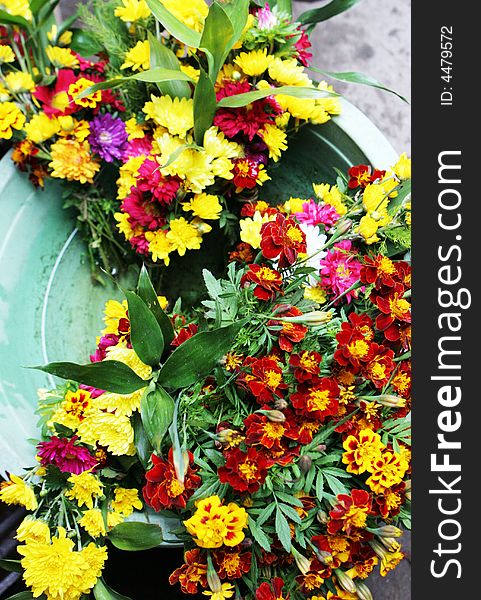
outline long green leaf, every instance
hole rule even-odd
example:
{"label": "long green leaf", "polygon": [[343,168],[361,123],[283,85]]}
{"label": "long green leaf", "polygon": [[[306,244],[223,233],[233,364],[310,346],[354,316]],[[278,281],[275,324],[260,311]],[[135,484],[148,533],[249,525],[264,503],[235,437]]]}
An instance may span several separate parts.
{"label": "long green leaf", "polygon": [[398,193],[396,197],[390,200],[388,207],[388,213],[391,215],[395,215],[411,192],[411,180],[403,182],[397,189]]}
{"label": "long green leaf", "polygon": [[113,528],[108,534],[108,538],[112,544],[120,550],[131,551],[135,551],[146,550],[157,547],[162,543],[163,539],[162,530],[158,525],[142,522],[138,522],[126,521]]}
{"label": "long green leaf", "polygon": [[0,24],[13,25],[17,25],[25,29],[30,29],[30,24],[24,17],[10,15],[10,14],[3,10],[0,10]]}
{"label": "long green leaf", "polygon": [[144,429],[150,443],[157,452],[160,453],[161,443],[171,424],[173,419],[174,409],[175,403],[171,396],[160,386],[156,386],[153,390],[149,389],[142,395],[140,412]]}
{"label": "long green leaf", "polygon": [[120,594],[116,592],[106,585],[104,580],[102,579],[98,579],[93,589],[93,593],[96,600],[131,600],[130,598]]}
{"label": "long green leaf", "polygon": [[72,28],[72,41],[70,45],[71,49],[77,52],[84,57],[89,57],[98,53],[103,49],[102,45],[89,33],[79,28]]}
{"label": "long green leaf", "polygon": [[140,378],[132,369],[122,362],[111,360],[82,365],[69,362],[54,362],[43,366],[31,367],[33,369],[39,370],[64,379],[82,383],[88,386],[118,394],[130,394],[148,385],[148,382]]}
{"label": "long green leaf", "polygon": [[248,19],[250,2],[249,0],[223,0],[221,5],[231,22],[234,33],[233,38],[231,41],[231,46],[229,50],[238,42],[245,27]]}
{"label": "long green leaf", "polygon": [[[150,65],[153,69],[160,67],[176,71],[181,71],[180,62],[172,50],[160,42],[155,36],[148,32],[148,37],[150,48]],[[191,89],[189,83],[185,81],[177,80],[179,81],[170,81],[158,82],[157,86],[162,93],[171,97],[186,98],[191,98]]]}
{"label": "long green leaf", "polygon": [[276,534],[284,549],[289,553],[291,552],[291,534],[289,524],[286,518],[278,506],[276,513],[275,522],[275,526]]}
{"label": "long green leaf", "polygon": [[[34,600],[34,596],[33,595],[30,591],[25,591],[16,594],[6,599],[7,600]],[[41,596],[41,597],[36,600],[44,600],[46,596]]]}
{"label": "long green leaf", "polygon": [[249,516],[249,520],[248,522],[250,531],[252,535],[256,541],[265,551],[270,552],[271,548],[270,540],[258,524],[254,520],[253,518]]}
{"label": "long green leaf", "polygon": [[201,68],[198,82],[195,89],[193,101],[194,121],[194,135],[196,143],[201,146],[203,143],[205,133],[212,125],[216,109],[216,95],[214,86],[208,74]]}
{"label": "long green leaf", "polygon": [[139,413],[135,412],[131,420],[132,425],[134,432],[134,443],[137,453],[137,455],[144,469],[147,471],[153,448],[150,443],[143,425],[141,417]]}
{"label": "long green leaf", "polygon": [[200,43],[201,34],[191,29],[169,12],[159,0],[146,0],[148,5],[154,16],[172,36],[181,42],[193,48],[198,48]]}
{"label": "long green leaf", "polygon": [[222,357],[228,352],[239,331],[246,321],[244,320],[212,331],[198,333],[179,346],[166,361],[159,374],[158,383],[169,389],[175,389],[184,388],[204,379],[219,362]]}
{"label": "long green leaf", "polygon": [[405,102],[409,104],[408,100],[397,92],[389,88],[371,76],[356,72],[332,72],[326,71],[313,67],[309,67],[309,69],[317,73],[319,73],[333,79],[345,82],[365,85],[388,92],[393,94]]}
{"label": "long green leaf", "polygon": [[326,20],[344,12],[360,2],[362,0],[332,0],[330,3],[324,6],[306,11],[298,17],[297,21],[304,25],[309,24],[316,24]]}
{"label": "long green leaf", "polygon": [[175,335],[172,323],[170,319],[162,309],[159,303],[157,295],[152,284],[145,265],[143,265],[139,277],[137,289],[138,294],[146,304],[152,313],[154,314],[161,329],[164,341],[166,347],[168,347],[174,338]]}
{"label": "long green leaf", "polygon": [[209,75],[212,83],[215,83],[218,74],[230,49],[230,43],[234,35],[234,31],[232,23],[230,19],[218,2],[214,1],[210,7],[205,23],[200,43],[200,48],[207,51],[209,63]]}
{"label": "long green leaf", "polygon": [[6,571],[11,572],[16,572],[20,573],[24,571],[19,560],[4,559],[0,559],[0,568]]}
{"label": "long green leaf", "polygon": [[282,87],[258,90],[226,97],[222,98],[216,105],[220,108],[236,108],[248,105],[253,102],[266,97],[280,94],[303,99],[317,99],[332,96],[338,96],[338,94],[315,88],[296,86],[280,86]]}
{"label": "long green leaf", "polygon": [[159,324],[155,316],[141,297],[131,291],[125,290],[124,293],[128,303],[128,311],[131,328],[130,336],[132,345],[139,358],[147,365],[155,366],[159,364],[164,348],[164,338]]}

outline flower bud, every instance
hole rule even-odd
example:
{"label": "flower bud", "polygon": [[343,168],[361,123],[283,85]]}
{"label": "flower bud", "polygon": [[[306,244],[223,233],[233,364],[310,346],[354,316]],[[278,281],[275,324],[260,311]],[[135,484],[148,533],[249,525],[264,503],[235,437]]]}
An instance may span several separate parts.
{"label": "flower bud", "polygon": [[325,511],[321,510],[319,510],[316,515],[316,517],[317,521],[321,524],[327,524],[329,521],[329,517]]}
{"label": "flower bud", "polygon": [[302,473],[306,474],[311,469],[312,465],[312,460],[310,456],[308,455],[302,455],[298,461],[298,465]]}
{"label": "flower bud", "polygon": [[270,421],[276,423],[280,423],[285,422],[286,418],[285,414],[278,410],[260,410],[256,412],[258,412],[266,416],[269,420]]}
{"label": "flower bud", "polygon": [[331,565],[333,561],[333,557],[331,553],[326,551],[318,550],[320,551],[316,551],[316,555],[318,559],[322,564],[327,565]]}
{"label": "flower bud", "polygon": [[393,537],[380,537],[379,539],[389,552],[398,552],[401,548],[401,547],[400,543],[396,541]]}
{"label": "flower bud", "polygon": [[376,540],[372,540],[368,542],[378,557],[382,560],[387,556],[387,552],[385,548]]}
{"label": "flower bud", "polygon": [[207,574],[207,580],[210,590],[215,593],[220,592],[222,588],[220,579],[213,565],[212,559],[210,555],[208,555]]}
{"label": "flower bud", "polygon": [[356,586],[354,582],[350,576],[345,572],[340,569],[335,569],[334,571],[336,575],[339,585],[347,592],[352,594],[356,594]]}
{"label": "flower bud", "polygon": [[317,452],[322,452],[326,450],[327,446],[324,444],[320,444],[314,448],[314,451]]}
{"label": "flower bud", "polygon": [[232,79],[235,81],[239,81],[242,77],[241,73],[239,71],[235,70],[232,73]]}
{"label": "flower bud", "polygon": [[408,480],[404,482],[405,484],[405,495],[407,500],[411,501],[411,480]]}
{"label": "flower bud", "polygon": [[353,224],[351,220],[347,219],[346,218],[343,222],[339,223],[335,229],[334,236],[338,237],[346,233],[351,229]]}
{"label": "flower bud", "polygon": [[305,575],[309,572],[311,565],[311,561],[307,558],[301,554],[293,547],[291,551],[292,552],[297,566],[300,572]]}
{"label": "flower bud", "polygon": [[397,408],[401,408],[405,407],[406,403],[405,399],[398,396],[385,394],[375,398],[375,401],[380,404],[387,407]]}
{"label": "flower bud", "polygon": [[359,600],[373,600],[373,598],[372,594],[370,590],[366,585],[366,584],[361,581],[357,581],[355,584],[356,588],[356,592]]}
{"label": "flower bud", "polygon": [[286,400],[282,398],[280,398],[275,400],[274,405],[275,409],[279,410],[283,410],[287,408],[288,404]]}
{"label": "flower bud", "polygon": [[310,312],[296,316],[280,318],[278,320],[286,322],[299,323],[312,326],[316,326],[325,323],[329,322],[332,318],[332,313],[327,311],[312,311]]}
{"label": "flower bud", "polygon": [[385,525],[381,527],[374,529],[370,529],[371,532],[376,534],[379,537],[385,537],[389,538],[390,537],[395,538],[403,536],[403,531],[399,528],[395,526],[391,525]]}

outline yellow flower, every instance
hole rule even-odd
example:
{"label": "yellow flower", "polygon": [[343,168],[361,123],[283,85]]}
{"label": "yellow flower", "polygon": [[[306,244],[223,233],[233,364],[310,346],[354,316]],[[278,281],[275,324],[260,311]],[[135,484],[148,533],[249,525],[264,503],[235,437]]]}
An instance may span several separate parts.
{"label": "yellow flower", "polygon": [[114,511],[109,511],[107,515],[107,526],[109,530],[116,526],[124,521],[124,517],[121,514]]}
{"label": "yellow flower", "polygon": [[281,156],[281,152],[287,150],[287,137],[286,133],[277,127],[271,124],[266,124],[262,130],[259,133],[269,150],[269,157],[273,159],[276,163]]}
{"label": "yellow flower", "polygon": [[101,91],[94,92],[82,98],[77,98],[77,96],[85,90],[94,85],[94,82],[81,76],[76,82],[70,84],[68,94],[73,98],[73,102],[77,105],[86,108],[95,108],[101,100],[102,96]]}
{"label": "yellow flower", "polygon": [[269,221],[269,217],[266,215],[262,216],[259,211],[256,210],[252,218],[247,218],[240,220],[240,240],[249,244],[255,249],[259,249],[262,237],[260,233],[262,226],[265,222]]}
{"label": "yellow flower", "polygon": [[186,65],[182,64],[180,66],[181,71],[187,75],[189,77],[195,82],[197,83],[198,79],[199,79],[200,71],[190,65]]}
{"label": "yellow flower", "polygon": [[117,415],[130,417],[132,413],[140,409],[141,398],[146,388],[142,388],[130,394],[123,395],[112,393],[105,393],[98,397],[95,403],[97,407],[103,410],[106,410]]}
{"label": "yellow flower", "polygon": [[32,77],[29,73],[25,73],[21,71],[17,71],[15,72],[11,72],[6,75],[4,79],[7,86],[10,91],[14,93],[29,92],[33,91],[35,87],[34,81]]}
{"label": "yellow flower", "polygon": [[241,52],[234,62],[244,73],[245,75],[252,76],[258,76],[262,74],[266,71],[273,59],[272,55],[267,55],[267,47],[262,50],[254,50],[250,52]]}
{"label": "yellow flower", "polygon": [[90,394],[87,390],[79,389],[75,391],[67,391],[63,401],[54,413],[49,423],[57,423],[65,426],[75,431],[81,422],[81,421],[85,419],[86,415],[92,408],[92,398]]}
{"label": "yellow flower", "polygon": [[[299,86],[312,87],[312,83],[309,77],[305,72],[303,67],[298,64],[295,58],[284,60],[278,57],[274,57],[270,61],[268,72],[270,77],[277,82],[289,86]],[[311,99],[310,102],[314,102]]]}
{"label": "yellow flower", "polygon": [[103,516],[101,510],[97,508],[93,508],[84,512],[82,517],[80,518],[78,522],[85,530],[91,537],[95,538],[106,535],[106,530]]}
{"label": "yellow flower", "polygon": [[175,17],[190,28],[200,32],[202,31],[205,19],[208,13],[208,4],[203,0],[182,0],[182,3],[177,0],[160,0],[164,7]]}
{"label": "yellow flower", "polygon": [[176,219],[171,220],[169,224],[170,229],[167,233],[167,239],[171,244],[173,250],[177,250],[180,256],[184,256],[186,251],[187,250],[200,249],[202,241],[202,237],[199,233],[198,229],[193,225],[187,222],[185,218],[181,217]]}
{"label": "yellow flower", "polygon": [[[317,111],[315,101],[308,99],[298,98],[281,94],[276,95],[276,100],[283,110],[288,111],[292,117],[296,119],[305,120],[316,119],[316,123],[320,119],[319,111]],[[327,116],[327,113],[323,114]]]}
{"label": "yellow flower", "polygon": [[[99,410],[95,410],[88,414],[79,426],[77,432],[82,442],[89,445],[99,445],[104,447],[112,454],[116,456],[126,455],[131,456],[135,454],[134,437],[134,432],[129,417]],[[100,401],[97,407],[99,408]]]}
{"label": "yellow flower", "polygon": [[63,48],[56,46],[49,45],[46,49],[46,53],[48,58],[55,68],[76,68],[79,66],[79,62],[76,56],[71,50],[67,48]]}
{"label": "yellow flower", "polygon": [[394,552],[388,552],[382,557],[380,565],[380,572],[381,576],[385,576],[401,562],[404,558],[404,554],[399,551]]}
{"label": "yellow flower", "polygon": [[9,92],[0,82],[0,104],[2,103],[6,103],[10,98],[11,97]]}
{"label": "yellow flower", "polygon": [[32,542],[47,543],[50,539],[50,531],[49,526],[45,522],[38,520],[31,516],[26,516],[17,528],[15,538],[20,542]]}
{"label": "yellow flower", "polygon": [[153,232],[148,230],[145,234],[145,238],[149,244],[149,251],[152,255],[153,262],[156,262],[161,259],[167,267],[170,262],[169,254],[173,251],[173,246],[167,237],[167,233],[163,230],[160,229]]}
{"label": "yellow flower", "polygon": [[125,121],[125,129],[128,136],[129,141],[135,139],[141,139],[145,137],[145,126],[138,123],[135,117],[133,117]]}
{"label": "yellow flower", "polygon": [[0,139],[11,139],[13,134],[13,130],[20,130],[23,128],[25,121],[25,117],[16,104],[7,101],[7,102],[0,103]]}
{"label": "yellow flower", "polygon": [[222,583],[220,589],[216,591],[212,591],[208,590],[202,591],[203,595],[210,596],[210,600],[225,600],[230,598],[234,595],[235,589],[233,585],[229,583]]}
{"label": "yellow flower", "polygon": [[60,128],[59,121],[55,118],[51,118],[44,113],[40,113],[33,115],[29,122],[24,127],[27,139],[36,144],[40,144],[54,136],[59,132]]}
{"label": "yellow flower", "polygon": [[117,227],[119,232],[123,234],[126,240],[129,240],[133,237],[142,233],[143,229],[140,227],[133,228],[129,220],[130,218],[129,214],[125,213],[118,212],[114,214],[114,217],[117,222]]}
{"label": "yellow flower", "polygon": [[363,237],[366,243],[369,245],[379,241],[380,238],[376,235],[380,224],[371,217],[365,214],[361,219],[359,224],[358,231]]}
{"label": "yellow flower", "polygon": [[90,126],[89,122],[83,119],[79,121],[69,115],[61,115],[57,117],[61,129],[57,134],[63,137],[72,136],[77,140],[81,142],[85,140],[90,135]]}
{"label": "yellow flower", "polygon": [[100,163],[93,158],[90,149],[90,144],[86,141],[80,142],[73,139],[60,139],[51,146],[51,154],[52,160],[48,165],[52,169],[51,176],[56,178],[65,179],[69,181],[78,181],[83,184],[88,183],[93,183],[94,175],[100,170]]}
{"label": "yellow flower", "polygon": [[223,505],[221,499],[217,496],[212,496],[195,502],[196,511],[191,518],[183,522],[187,530],[194,538],[195,543],[202,548],[218,548],[224,545],[233,547],[242,542],[245,536],[243,529],[247,528],[248,515],[244,508],[240,507],[234,503]]}
{"label": "yellow flower", "polygon": [[138,41],[137,44],[126,53],[124,62],[121,67],[121,69],[125,69],[129,68],[135,71],[142,70],[146,70],[150,68],[150,43],[147,41]]}
{"label": "yellow flower", "polygon": [[393,168],[395,175],[401,180],[411,179],[411,160],[406,153],[403,153]]}
{"label": "yellow flower", "polygon": [[327,301],[327,296],[325,290],[318,286],[311,286],[305,288],[304,293],[304,298],[310,300],[319,304],[323,304]]}
{"label": "yellow flower", "polygon": [[117,198],[121,200],[125,198],[130,193],[131,187],[136,184],[136,178],[138,175],[138,171],[147,156],[141,155],[129,158],[127,162],[120,166],[119,171],[119,177],[116,183],[118,187],[118,193]]}
{"label": "yellow flower", "polygon": [[56,24],[53,24],[50,31],[46,34],[49,41],[53,43],[57,42],[61,46],[67,46],[71,43],[72,39],[72,31],[64,31],[58,38],[58,28]]}
{"label": "yellow flower", "polygon": [[114,360],[122,362],[128,366],[142,379],[147,380],[151,378],[152,372],[152,367],[143,363],[132,348],[128,348],[116,345],[108,348],[106,360]]}
{"label": "yellow flower", "polygon": [[145,0],[121,0],[123,6],[119,6],[115,8],[114,15],[118,17],[124,22],[131,23],[142,19],[146,19],[152,14]]}
{"label": "yellow flower", "polygon": [[365,482],[375,494],[383,494],[385,490],[401,482],[408,468],[408,464],[404,458],[402,461],[399,454],[389,451],[385,451],[375,460],[370,468],[371,475]]}
{"label": "yellow flower", "polygon": [[72,484],[72,488],[65,492],[65,496],[68,498],[76,501],[79,507],[85,506],[91,510],[93,507],[93,499],[102,496],[103,492],[103,485],[93,474],[88,471],[85,471],[77,475],[72,473],[68,479],[68,482]]}
{"label": "yellow flower", "polygon": [[383,185],[377,184],[370,184],[365,187],[363,198],[363,205],[366,213],[371,214],[375,212],[380,214],[386,211],[389,201]]}
{"label": "yellow flower", "polygon": [[28,543],[18,546],[17,551],[23,556],[21,563],[24,570],[24,579],[27,586],[31,588],[35,598],[45,593],[46,600],[79,600],[83,594],[88,594],[100,576],[107,557],[107,550],[106,546],[98,547],[92,542],[80,551],[74,551],[74,542],[66,536],[66,530],[59,526],[57,536],[43,543]]}
{"label": "yellow flower", "polygon": [[341,217],[347,213],[347,208],[343,202],[342,194],[339,189],[336,185],[329,186],[329,184],[313,184],[313,189],[316,196],[321,200],[327,204],[331,205],[335,210]]}
{"label": "yellow flower", "polygon": [[141,510],[143,505],[141,500],[139,499],[138,490],[134,488],[127,488],[117,487],[114,492],[114,499],[112,502],[112,509],[116,512],[126,517],[130,516],[133,512],[134,508],[140,510]]}
{"label": "yellow flower", "polygon": [[0,500],[10,505],[19,505],[23,506],[28,510],[32,511],[36,509],[38,505],[33,488],[29,485],[21,478],[13,474],[9,474],[10,481],[4,482],[0,485]]}
{"label": "yellow flower", "polygon": [[231,159],[241,156],[242,150],[241,146],[234,142],[227,140],[223,132],[219,131],[217,127],[211,127],[206,131],[203,142],[205,151],[212,169],[214,175],[228,180],[233,178],[232,170],[233,166]]}
{"label": "yellow flower", "polygon": [[282,207],[283,211],[290,214],[299,212],[303,212],[303,206],[307,201],[306,199],[298,198],[291,197],[288,201],[286,201]]}
{"label": "yellow flower", "polygon": [[220,218],[220,214],[222,210],[222,207],[217,196],[209,194],[202,193],[194,196],[190,201],[183,204],[183,211],[192,211],[194,215],[202,219],[215,220]]}
{"label": "yellow flower", "polygon": [[0,65],[6,63],[14,62],[15,60],[15,55],[12,49],[7,45],[0,45]]}
{"label": "yellow flower", "polygon": [[30,9],[30,5],[28,0],[0,0],[0,9],[4,11],[13,16],[19,16],[24,18],[29,21],[32,19],[32,14]]}
{"label": "yellow flower", "polygon": [[172,98],[166,95],[159,97],[152,95],[151,100],[145,104],[143,111],[147,116],[147,118],[153,120],[156,124],[166,128],[170,134],[184,138],[186,137],[188,131],[192,129],[194,124],[193,109],[193,100],[184,98]]}
{"label": "yellow flower", "polygon": [[372,470],[374,464],[381,456],[382,451],[386,446],[381,442],[381,438],[379,434],[369,429],[362,429],[356,436],[350,435],[344,440],[343,444],[344,452],[341,461],[347,465],[346,471],[350,473],[359,474]]}
{"label": "yellow flower", "polygon": [[128,312],[128,305],[126,300],[119,302],[115,300],[108,300],[105,305],[104,312],[104,317],[103,319],[106,326],[102,331],[102,335],[114,334],[119,335],[119,322],[123,319],[128,319],[127,310]]}

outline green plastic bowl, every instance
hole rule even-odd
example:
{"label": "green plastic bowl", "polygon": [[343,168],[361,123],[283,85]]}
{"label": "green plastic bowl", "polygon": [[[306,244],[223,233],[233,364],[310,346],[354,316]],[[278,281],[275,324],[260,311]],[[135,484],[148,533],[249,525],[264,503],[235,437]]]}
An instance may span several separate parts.
{"label": "green plastic bowl", "polygon": [[[95,339],[102,327],[103,306],[106,300],[120,295],[110,282],[106,287],[93,284],[84,246],[76,229],[74,214],[63,209],[59,186],[49,181],[44,192],[34,189],[24,175],[17,170],[7,154],[0,162],[0,369],[0,473],[7,471],[21,473],[22,467],[32,464],[36,450],[29,440],[37,437],[35,408],[37,403],[37,389],[54,387],[54,379],[28,367],[59,360],[87,362],[95,344]],[[379,168],[389,167],[396,160],[396,154],[386,139],[364,114],[344,100],[342,115],[319,127],[304,127],[290,145],[286,154],[272,174],[273,180],[264,186],[260,198],[272,201],[286,200],[291,196],[311,196],[311,182],[335,182],[334,167],[344,171],[353,164],[370,163]],[[186,288],[192,284],[193,278],[189,256],[178,264]]]}

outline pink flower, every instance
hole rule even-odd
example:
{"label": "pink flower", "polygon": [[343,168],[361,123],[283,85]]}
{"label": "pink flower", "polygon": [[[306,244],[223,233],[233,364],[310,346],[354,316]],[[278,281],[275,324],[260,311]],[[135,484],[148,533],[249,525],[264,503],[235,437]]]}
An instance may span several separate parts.
{"label": "pink flower", "polygon": [[147,157],[150,153],[152,149],[152,140],[147,136],[141,138],[136,138],[129,141],[126,146],[124,151],[123,158],[125,162],[130,158],[134,157],[143,156]]}
{"label": "pink flower", "polygon": [[[336,297],[342,294],[360,279],[360,274],[362,265],[355,257],[355,252],[351,252],[352,244],[348,239],[335,244],[333,250],[329,250],[325,258],[320,261],[320,265],[321,285],[326,288]],[[352,290],[345,295],[346,302],[350,302],[352,298],[357,298],[358,290]]]}
{"label": "pink flower", "polygon": [[49,441],[41,442],[37,445],[38,455],[40,459],[42,466],[54,465],[60,469],[60,471],[75,474],[79,474],[96,466],[98,462],[96,458],[90,454],[87,448],[75,444],[78,436],[75,436],[70,439],[53,436]]}
{"label": "pink flower", "polygon": [[155,230],[163,226],[166,222],[164,216],[159,214],[158,209],[158,205],[156,206],[151,202],[146,202],[142,193],[139,189],[132,187],[129,195],[122,201],[121,209],[125,212],[129,214],[129,220],[132,226],[139,225],[150,230]]}
{"label": "pink flower", "polygon": [[258,10],[256,15],[258,20],[257,28],[261,30],[270,30],[274,28],[278,23],[278,19],[276,15],[272,12],[268,3],[267,2],[263,8]]}
{"label": "pink flower", "polygon": [[107,353],[106,352],[107,348],[113,346],[117,345],[119,341],[119,337],[114,334],[108,334],[101,337],[96,350],[94,354],[90,356],[90,362],[98,362],[103,361],[106,357]]}
{"label": "pink flower", "polygon": [[149,254],[149,242],[146,240],[144,235],[141,235],[130,238],[129,242],[134,250],[139,254],[142,254],[148,256]]}
{"label": "pink flower", "polygon": [[301,63],[307,68],[313,56],[313,54],[307,50],[312,47],[308,36],[306,32],[299,28],[301,34],[299,38],[294,45],[298,52],[298,58]]}
{"label": "pink flower", "polygon": [[333,226],[340,217],[340,216],[332,206],[327,204],[318,204],[312,199],[303,204],[303,212],[294,213],[294,215],[299,222],[309,225],[315,226],[322,224],[328,227]]}
{"label": "pink flower", "polygon": [[170,205],[175,198],[180,185],[179,179],[175,177],[164,177],[161,173],[159,164],[155,161],[151,159],[146,159],[139,168],[139,175],[137,181],[137,186],[140,191],[151,193],[154,199],[160,203],[166,205]]}

